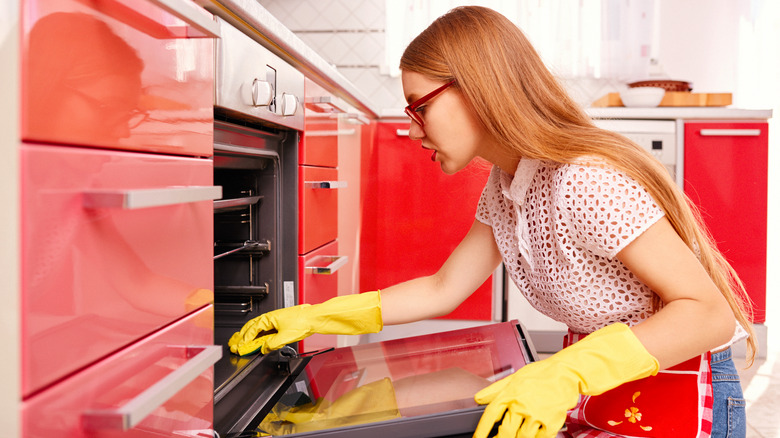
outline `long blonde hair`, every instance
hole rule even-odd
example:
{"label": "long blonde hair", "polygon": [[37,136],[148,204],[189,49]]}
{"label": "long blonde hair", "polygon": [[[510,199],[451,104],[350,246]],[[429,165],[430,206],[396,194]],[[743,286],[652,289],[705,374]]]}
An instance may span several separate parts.
{"label": "long blonde hair", "polygon": [[[440,17],[410,43],[402,56],[400,66],[402,70],[419,73],[436,80],[447,81],[454,79],[466,102],[470,106],[491,137],[498,141],[507,154],[561,163],[570,163],[583,157],[598,157],[623,171],[642,185],[661,207],[673,227],[687,245],[698,254],[701,263],[731,307],[736,318],[749,334],[748,345],[749,364],[753,361],[757,347],[749,317],[750,313],[749,298],[737,274],[716,247],[696,208],[674,182],[665,167],[642,148],[621,135],[596,127],[581,107],[574,102],[544,64],[535,50],[519,28],[499,13],[485,7],[467,6],[456,8]],[[661,306],[660,299],[655,295],[654,306],[656,310]]]}

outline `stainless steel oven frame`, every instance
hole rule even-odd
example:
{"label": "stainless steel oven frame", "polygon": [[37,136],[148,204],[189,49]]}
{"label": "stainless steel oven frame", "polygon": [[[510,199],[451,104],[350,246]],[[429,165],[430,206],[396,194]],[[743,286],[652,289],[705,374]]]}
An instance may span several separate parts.
{"label": "stainless steel oven frame", "polygon": [[292,347],[264,356],[239,357],[230,353],[227,344],[229,337],[251,319],[272,310],[297,304],[298,276],[297,264],[298,206],[298,147],[303,125],[303,74],[222,19],[216,18],[222,38],[215,42],[215,71],[214,182],[223,187],[223,199],[215,202],[214,241],[215,343],[223,348],[223,358],[214,366],[214,430],[222,437],[250,429],[264,416],[262,410],[284,384],[305,362]]}

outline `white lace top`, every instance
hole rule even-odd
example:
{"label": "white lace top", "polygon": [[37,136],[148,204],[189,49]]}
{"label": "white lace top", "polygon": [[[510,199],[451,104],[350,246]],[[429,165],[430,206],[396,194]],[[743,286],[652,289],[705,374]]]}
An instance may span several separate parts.
{"label": "white lace top", "polygon": [[[606,166],[579,164],[560,165],[528,159],[522,159],[513,178],[494,165],[479,202],[476,215],[479,221],[491,226],[508,274],[532,305],[542,313],[565,324],[575,333],[589,333],[613,323],[620,322],[632,326],[652,315],[652,290],[633,275],[615,256],[639,235],[665,215],[648,193],[635,181],[621,172]],[[737,322],[732,340],[712,351],[717,351],[747,337],[747,331]]]}
{"label": "white lace top", "polygon": [[589,165],[560,165],[527,159],[522,159],[513,178],[498,168],[493,168],[478,205],[476,218],[492,228],[508,274],[532,305],[542,313],[565,324],[574,332],[589,333],[607,325],[618,322],[634,325],[650,316],[653,292],[633,275],[615,256],[621,250],[665,214],[647,192],[632,179],[612,168]]}

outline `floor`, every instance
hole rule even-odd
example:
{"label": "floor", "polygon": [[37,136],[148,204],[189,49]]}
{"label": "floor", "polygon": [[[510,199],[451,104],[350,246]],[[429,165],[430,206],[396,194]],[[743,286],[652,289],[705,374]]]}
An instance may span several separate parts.
{"label": "floor", "polygon": [[767,359],[757,359],[752,367],[745,369],[745,359],[734,358],[741,378],[744,395],[746,400],[747,418],[747,438],[773,438],[780,437],[780,422],[777,417],[780,413],[780,345],[776,342],[772,345],[771,339],[767,352]]}

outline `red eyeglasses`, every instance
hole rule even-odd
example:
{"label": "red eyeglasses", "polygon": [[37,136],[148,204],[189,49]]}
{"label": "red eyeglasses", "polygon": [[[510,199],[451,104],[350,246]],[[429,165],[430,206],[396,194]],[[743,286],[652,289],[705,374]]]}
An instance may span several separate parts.
{"label": "red eyeglasses", "polygon": [[424,122],[419,112],[421,108],[419,107],[424,104],[444,91],[456,82],[454,79],[449,82],[417,100],[405,107],[405,112],[411,119],[422,127],[424,126]]}

